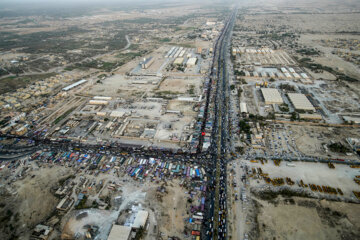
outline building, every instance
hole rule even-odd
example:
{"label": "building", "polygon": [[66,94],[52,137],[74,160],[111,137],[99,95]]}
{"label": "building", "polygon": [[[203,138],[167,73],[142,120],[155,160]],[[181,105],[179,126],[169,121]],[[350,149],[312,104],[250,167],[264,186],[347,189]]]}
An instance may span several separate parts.
{"label": "building", "polygon": [[138,211],[134,221],[132,225],[132,228],[136,230],[140,228],[141,227],[145,228],[146,225],[148,221],[149,213],[146,211],[140,210],[142,211]]}
{"label": "building", "polygon": [[355,124],[360,124],[360,117],[356,116],[344,116],[343,114],[342,118],[346,121],[349,122],[353,122]]}
{"label": "building", "polygon": [[282,104],[283,102],[283,100],[278,90],[274,88],[261,88],[261,91],[265,101],[265,104]]}
{"label": "building", "polygon": [[108,237],[108,240],[130,240],[131,238],[131,231],[132,231],[131,227],[126,226],[116,225],[114,224],[112,227],[112,228]]}
{"label": "building", "polygon": [[196,100],[192,97],[178,97],[179,98],[176,100],[180,101],[189,102],[193,102]]}
{"label": "building", "polygon": [[186,64],[187,66],[188,67],[195,66],[197,62],[197,58],[196,57],[194,58],[189,58]]}
{"label": "building", "polygon": [[88,81],[83,79],[70,85],[62,89],[63,91],[67,91],[70,90],[75,87],[85,83],[86,82]]}
{"label": "building", "polygon": [[314,106],[313,106],[305,95],[300,93],[289,93],[288,95],[289,99],[293,105],[295,109],[299,110],[314,111],[316,111],[315,110]]}
{"label": "building", "polygon": [[144,58],[144,59],[141,63],[142,69],[146,69],[150,67],[154,62],[156,60],[152,57],[148,57],[150,58]]}
{"label": "building", "polygon": [[71,198],[67,196],[63,198],[59,203],[56,208],[57,210],[62,211],[68,211],[74,202],[75,201]]}
{"label": "building", "polygon": [[322,116],[319,114],[299,114],[299,118],[301,119],[310,120],[314,120],[318,121],[322,120]]}
{"label": "building", "polygon": [[175,65],[182,65],[184,61],[184,58],[176,58],[173,63]]}
{"label": "building", "polygon": [[123,111],[112,111],[110,115],[110,117],[123,117],[125,114],[125,112]]}
{"label": "building", "polygon": [[301,77],[307,79],[310,77],[305,73],[300,73]]}
{"label": "building", "polygon": [[46,240],[48,239],[50,234],[53,230],[53,228],[45,225],[39,224],[34,228],[34,229],[30,237],[30,239],[35,239]]}
{"label": "building", "polygon": [[96,100],[107,100],[108,101],[112,99],[112,97],[100,96],[94,96],[93,99]]}
{"label": "building", "polygon": [[89,104],[94,105],[107,105],[108,103],[108,101],[102,100],[91,100],[90,99]]}
{"label": "building", "polygon": [[350,145],[353,150],[359,152],[360,150],[360,138],[346,138],[347,143]]}
{"label": "building", "polygon": [[242,102],[241,101],[240,106],[241,113],[248,113],[247,107],[246,103]]}

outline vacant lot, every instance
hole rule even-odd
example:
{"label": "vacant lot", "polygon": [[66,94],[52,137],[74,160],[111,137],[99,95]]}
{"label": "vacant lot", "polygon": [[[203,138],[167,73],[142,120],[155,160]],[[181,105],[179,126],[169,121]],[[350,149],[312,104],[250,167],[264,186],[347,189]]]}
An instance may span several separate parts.
{"label": "vacant lot", "polygon": [[360,213],[360,205],[348,203],[322,201],[296,197],[292,198],[285,198],[279,197],[272,203],[260,200],[258,200],[258,209],[259,213],[257,217],[259,234],[258,239],[295,239],[299,240],[316,239],[323,240],[334,239],[358,239],[360,235],[360,218],[358,217]]}

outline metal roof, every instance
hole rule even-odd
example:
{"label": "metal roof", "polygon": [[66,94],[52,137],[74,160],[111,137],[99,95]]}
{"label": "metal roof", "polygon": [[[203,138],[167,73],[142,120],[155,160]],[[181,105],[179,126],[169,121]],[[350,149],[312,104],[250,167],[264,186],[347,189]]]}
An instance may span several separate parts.
{"label": "metal roof", "polygon": [[278,90],[274,88],[261,88],[262,93],[264,97],[266,105],[267,104],[282,104],[283,102],[283,100]]}
{"label": "metal roof", "polygon": [[108,240],[128,240],[131,233],[131,227],[126,226],[116,225],[114,224],[112,227],[112,228],[108,237]]}
{"label": "metal roof", "polygon": [[289,93],[288,95],[290,100],[296,109],[306,110],[310,110],[315,111],[315,109],[314,107],[305,95],[300,93]]}

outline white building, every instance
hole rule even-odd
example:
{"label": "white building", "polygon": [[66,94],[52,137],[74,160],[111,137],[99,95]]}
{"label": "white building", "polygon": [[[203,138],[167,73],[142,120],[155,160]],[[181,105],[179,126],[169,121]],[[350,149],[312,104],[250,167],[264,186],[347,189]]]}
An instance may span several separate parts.
{"label": "white building", "polygon": [[261,91],[265,101],[265,104],[282,104],[283,102],[283,100],[278,90],[274,88],[261,88]]}
{"label": "white building", "polygon": [[195,66],[197,62],[197,58],[195,57],[193,58],[189,58],[186,64],[187,66],[188,67]]}
{"label": "white building", "polygon": [[131,231],[132,231],[131,227],[126,226],[116,225],[114,224],[112,227],[112,228],[108,237],[108,240],[130,240],[131,238]]}
{"label": "white building", "polygon": [[246,103],[242,102],[241,101],[240,106],[241,113],[248,113],[247,107]]}
{"label": "white building", "polygon": [[288,95],[291,102],[294,106],[295,109],[304,110],[316,111],[314,107],[305,95],[300,93],[289,93]]}

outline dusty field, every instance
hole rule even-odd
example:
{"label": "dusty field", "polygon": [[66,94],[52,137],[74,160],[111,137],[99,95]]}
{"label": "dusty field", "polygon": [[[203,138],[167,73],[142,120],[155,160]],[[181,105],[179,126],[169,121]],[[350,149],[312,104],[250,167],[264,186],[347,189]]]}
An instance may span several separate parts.
{"label": "dusty field", "polygon": [[193,108],[195,104],[195,103],[186,102],[174,100],[170,100],[167,106],[167,110],[175,110],[183,112],[181,113],[188,116],[194,116],[194,118],[197,114],[198,113],[194,112]]}
{"label": "dusty field", "polygon": [[275,26],[281,26],[285,25],[286,28],[290,28],[295,29],[302,32],[311,32],[322,33],[326,32],[333,33],[338,31],[355,32],[359,31],[359,26],[353,23],[360,21],[360,14],[356,13],[351,14],[310,14],[280,14],[252,15],[247,15],[243,24],[251,26],[264,27],[268,26],[269,22]]}
{"label": "dusty field", "polygon": [[287,199],[281,197],[276,199],[273,203],[257,199],[259,208],[259,213],[257,218],[259,229],[259,237],[256,239],[295,239],[299,240],[316,239],[322,240],[335,239],[357,239],[360,235],[360,218],[358,217],[360,213],[360,205],[348,203],[322,201],[296,197]]}
{"label": "dusty field", "polygon": [[[144,77],[146,76],[138,77],[130,77],[116,74],[102,81],[102,83],[93,85],[89,90],[89,93],[95,95],[102,95],[118,97],[119,95],[123,97],[129,96],[133,93],[138,91],[145,92],[153,89],[157,86],[151,83],[154,81],[158,81],[161,79],[158,77]],[[134,84],[139,81],[143,81],[147,83],[141,84]]]}
{"label": "dusty field", "polygon": [[161,91],[167,91],[185,93],[188,89],[188,83],[182,79],[171,79],[167,78],[161,83],[160,88]]}
{"label": "dusty field", "polygon": [[[306,129],[304,126],[288,125],[293,133],[293,137],[295,138],[295,142],[298,149],[305,154],[314,156],[342,157],[342,158],[346,155],[337,153],[329,152],[331,151],[326,152],[323,146],[324,143],[328,144],[332,141],[338,142],[342,142],[346,147],[345,138],[348,137],[355,137],[355,138],[360,136],[360,130],[356,128],[341,128],[343,129],[311,126],[306,126]],[[356,159],[356,156],[346,156],[346,158],[352,158]]]}
{"label": "dusty field", "polygon": [[185,194],[185,189],[180,188],[176,179],[174,182],[170,183],[166,187],[166,192],[161,194],[160,193],[160,198],[156,198],[156,189],[149,191],[147,195],[147,200],[153,204],[155,199],[159,199],[155,202],[154,211],[157,216],[157,221],[159,229],[159,232],[163,234],[163,239],[166,239],[171,236],[176,236],[183,240],[184,220],[188,215],[187,212],[188,205],[187,200],[187,194]]}
{"label": "dusty field", "polygon": [[160,84],[159,91],[166,91],[183,93],[187,93],[189,90],[191,85],[195,86],[194,87],[194,93],[196,94],[200,93],[200,89],[202,82],[202,78],[196,77],[186,77],[180,78],[182,77],[175,78],[177,77],[171,77],[167,78]]}
{"label": "dusty field", "polygon": [[[13,194],[9,192],[2,194],[0,200],[3,205],[2,211],[9,210],[12,212],[11,216],[1,228],[0,239],[8,239],[9,236],[8,226],[12,225],[17,230],[9,232],[22,237],[19,239],[27,239],[30,233],[29,230],[33,228],[37,224],[46,219],[55,208],[59,200],[50,193],[50,188],[55,186],[58,184],[59,180],[71,174],[73,170],[61,167],[55,166],[51,168],[42,168],[32,171],[27,177],[22,180],[17,181],[11,185]],[[0,214],[3,216],[6,214]]]}
{"label": "dusty field", "polygon": [[[307,184],[312,184],[328,186],[335,188],[340,188],[343,192],[346,199],[356,199],[352,191],[359,189],[359,185],[354,182],[354,177],[359,174],[359,169],[351,168],[347,165],[339,164],[335,164],[335,169],[330,169],[327,164],[321,163],[293,162],[296,167],[290,167],[286,165],[286,162],[281,162],[280,166],[275,166],[272,160],[263,165],[260,163],[250,163],[250,168],[261,168],[264,173],[268,173],[270,178],[275,178],[279,177],[282,178],[289,177],[296,183],[290,188],[299,189],[297,184],[301,179]],[[258,181],[252,180],[251,185],[262,186],[267,185],[263,179]],[[316,196],[323,197],[330,196],[322,193],[316,192]],[[308,187],[307,190],[311,193]]]}

